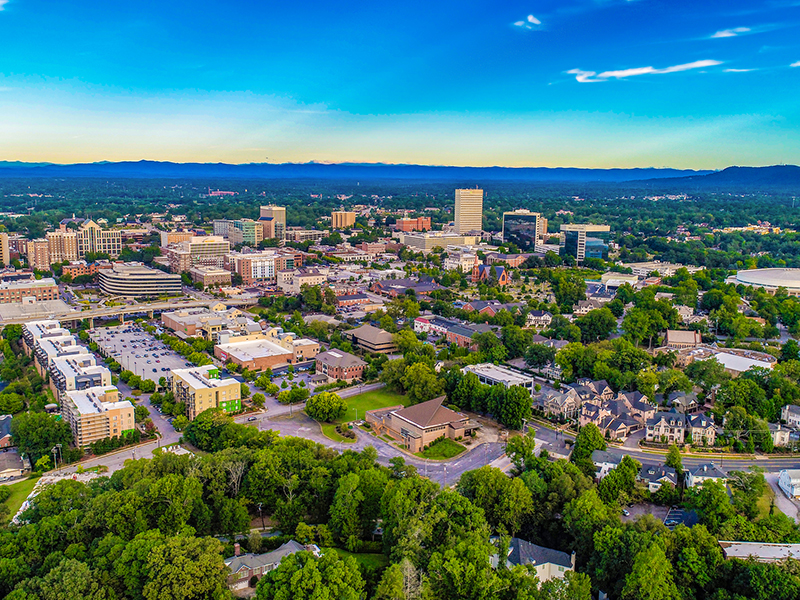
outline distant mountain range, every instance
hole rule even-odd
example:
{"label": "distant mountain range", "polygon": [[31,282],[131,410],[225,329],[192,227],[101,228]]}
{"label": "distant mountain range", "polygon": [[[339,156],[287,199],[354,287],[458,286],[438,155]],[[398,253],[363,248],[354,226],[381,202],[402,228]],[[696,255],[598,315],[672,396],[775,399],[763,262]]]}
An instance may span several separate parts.
{"label": "distant mountain range", "polygon": [[800,187],[800,167],[792,165],[761,167],[730,167],[720,171],[698,170],[684,170],[665,168],[599,169],[533,167],[466,167],[421,165],[341,163],[336,164],[308,163],[290,163],[278,164],[262,163],[240,164],[212,163],[181,163],[150,161],[134,162],[103,162],[67,165],[44,163],[0,162],[0,178],[33,177],[62,178],[88,177],[192,179],[316,179],[361,181],[380,180],[402,180],[472,182],[615,183],[637,182],[644,185],[687,184],[691,187],[758,186]]}
{"label": "distant mountain range", "polygon": [[336,164],[308,163],[293,163],[275,164],[265,163],[243,164],[208,163],[182,163],[147,161],[134,162],[104,162],[66,165],[39,163],[0,162],[0,177],[107,177],[189,179],[206,178],[251,179],[318,179],[363,181],[374,180],[472,181],[477,182],[501,181],[562,182],[617,182],[651,180],[703,175],[712,171],[645,168],[627,169],[596,169],[529,167],[514,168],[504,167],[468,167],[386,164],[340,163]]}

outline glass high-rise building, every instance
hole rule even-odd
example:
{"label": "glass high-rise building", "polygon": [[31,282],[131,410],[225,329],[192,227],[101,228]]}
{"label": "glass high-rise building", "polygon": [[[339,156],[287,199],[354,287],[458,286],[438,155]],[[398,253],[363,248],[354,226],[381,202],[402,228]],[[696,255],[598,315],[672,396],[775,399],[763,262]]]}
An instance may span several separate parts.
{"label": "glass high-rise building", "polygon": [[511,212],[504,212],[502,222],[502,238],[504,243],[512,243],[519,247],[522,251],[534,250],[536,245],[547,234],[547,219],[540,214],[526,210],[519,210]]}
{"label": "glass high-rise building", "polygon": [[561,242],[560,255],[565,256],[573,256],[579,265],[587,258],[598,258],[608,260],[608,255],[610,235],[610,227],[606,225],[582,224],[564,224],[560,226],[561,234]]}

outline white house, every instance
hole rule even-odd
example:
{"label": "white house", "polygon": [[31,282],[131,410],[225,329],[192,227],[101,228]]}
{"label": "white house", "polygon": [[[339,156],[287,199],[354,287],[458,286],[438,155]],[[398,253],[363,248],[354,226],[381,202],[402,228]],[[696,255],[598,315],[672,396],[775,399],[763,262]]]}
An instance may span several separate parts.
{"label": "white house", "polygon": [[781,413],[781,420],[786,422],[787,425],[795,428],[800,426],[800,406],[790,404],[783,407]]}
{"label": "white house", "polygon": [[791,498],[800,498],[800,470],[782,470],[779,474],[778,484],[787,496]]}
{"label": "white house", "polygon": [[712,463],[705,463],[692,468],[686,471],[686,483],[687,487],[701,486],[704,481],[711,480],[718,481],[724,484],[727,478],[726,474]]}
{"label": "white house", "polygon": [[595,477],[599,480],[606,476],[611,470],[617,467],[621,463],[622,457],[621,455],[615,453],[599,450],[593,450],[591,457],[596,469]]}

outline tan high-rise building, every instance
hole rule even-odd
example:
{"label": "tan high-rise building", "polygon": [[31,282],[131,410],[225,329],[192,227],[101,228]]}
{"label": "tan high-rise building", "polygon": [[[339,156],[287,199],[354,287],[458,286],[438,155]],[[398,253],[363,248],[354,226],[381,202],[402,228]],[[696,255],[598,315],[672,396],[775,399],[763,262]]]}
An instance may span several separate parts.
{"label": "tan high-rise building", "polygon": [[260,220],[270,219],[274,220],[273,228],[272,230],[275,238],[283,239],[286,228],[286,209],[283,207],[272,205],[260,207]]}
{"label": "tan high-rise building", "polygon": [[46,238],[48,242],[49,258],[51,264],[60,263],[66,261],[74,261],[78,259],[78,252],[77,233],[73,231],[63,230],[58,230],[46,233]]}
{"label": "tan high-rise building", "polygon": [[471,231],[482,231],[483,189],[455,189],[455,226],[457,233],[462,234]]}
{"label": "tan high-rise building", "polygon": [[332,229],[346,229],[355,225],[356,213],[348,211],[333,211],[331,215],[332,221]]}
{"label": "tan high-rise building", "polygon": [[9,238],[8,234],[4,232],[0,232],[0,260],[2,260],[3,266],[10,266],[10,253]]}
{"label": "tan high-rise building", "polygon": [[87,219],[81,225],[77,233],[78,251],[78,258],[84,258],[87,253],[103,253],[107,254],[112,258],[118,257],[122,249],[122,238],[120,230],[103,230],[98,224],[91,220]]}
{"label": "tan high-rise building", "polygon": [[180,242],[189,241],[194,237],[194,233],[189,231],[160,231],[160,247],[165,248],[171,244],[175,244]]}
{"label": "tan high-rise building", "polygon": [[49,246],[48,240],[40,238],[29,241],[28,246],[28,252],[27,256],[29,265],[31,268],[43,271],[49,271],[51,262],[50,263]]}

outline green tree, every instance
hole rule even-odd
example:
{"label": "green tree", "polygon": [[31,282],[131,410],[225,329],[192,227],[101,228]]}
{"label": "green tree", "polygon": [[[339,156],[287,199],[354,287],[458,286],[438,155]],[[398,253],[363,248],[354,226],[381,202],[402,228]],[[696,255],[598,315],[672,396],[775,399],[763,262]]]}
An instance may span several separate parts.
{"label": "green tree", "polygon": [[679,478],[681,477],[683,472],[682,463],[682,459],[680,451],[676,444],[672,443],[669,447],[664,464],[675,469]]}
{"label": "green tree", "polygon": [[602,340],[607,339],[617,326],[616,319],[610,309],[605,308],[595,309],[577,319],[576,324],[581,331],[581,340],[585,343],[590,343]]}
{"label": "green tree", "polygon": [[52,448],[57,444],[61,444],[63,450],[67,449],[72,439],[72,434],[69,424],[64,421],[58,421],[48,413],[27,412],[16,415],[11,423],[11,432],[20,452],[25,453],[34,465],[42,456],[49,456]]}
{"label": "green tree", "polygon": [[259,581],[256,592],[256,600],[305,600],[309,599],[330,600],[362,600],[364,582],[355,559],[351,556],[340,558],[334,550],[326,550],[319,559],[309,552],[299,552],[284,558],[277,569],[270,571]]}
{"label": "green tree", "polygon": [[347,409],[347,405],[346,401],[336,394],[329,392],[323,392],[310,397],[306,403],[305,411],[309,416],[318,421],[331,422],[343,416]]}
{"label": "green tree", "polygon": [[525,352],[525,360],[528,365],[534,369],[541,368],[551,363],[555,359],[556,353],[556,349],[542,344],[532,344]]}
{"label": "green tree", "polygon": [[595,469],[594,464],[591,459],[592,452],[595,450],[605,450],[607,446],[605,439],[597,426],[592,422],[581,428],[577,437],[570,457],[570,461],[580,468],[583,473],[590,477],[594,477]]}
{"label": "green tree", "polygon": [[499,419],[502,424],[509,428],[518,430],[522,428],[524,421],[529,420],[531,416],[531,398],[530,391],[522,386],[514,386],[506,389],[505,398],[500,411]]}
{"label": "green tree", "polygon": [[410,400],[414,404],[427,401],[442,395],[444,391],[444,387],[442,381],[438,379],[435,373],[430,367],[423,363],[415,363],[406,368],[402,379],[402,383]]}
{"label": "green tree", "polygon": [[673,578],[673,569],[660,545],[653,543],[649,548],[641,551],[635,557],[631,573],[627,575],[622,593],[623,600],[681,600],[681,596],[678,591]]}

